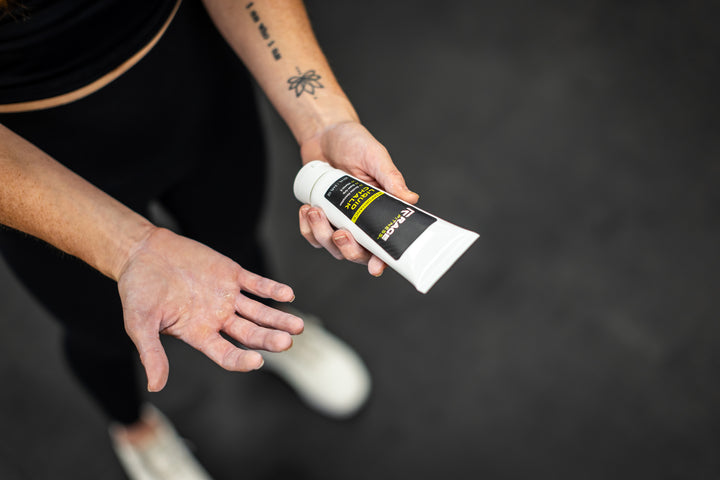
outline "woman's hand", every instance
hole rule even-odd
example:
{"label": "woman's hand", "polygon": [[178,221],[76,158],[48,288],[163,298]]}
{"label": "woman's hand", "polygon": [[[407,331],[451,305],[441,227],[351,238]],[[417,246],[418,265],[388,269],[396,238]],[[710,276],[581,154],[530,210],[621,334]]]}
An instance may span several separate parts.
{"label": "woman's hand", "polygon": [[231,260],[206,246],[163,229],[155,229],[131,254],[120,275],[118,285],[123,307],[126,331],[137,347],[148,378],[148,391],[159,391],[166,385],[170,365],[158,335],[162,333],[179,338],[206,355],[223,368],[233,371],[250,371],[261,367],[264,361],[259,353],[238,348],[220,335],[221,331],[249,348],[278,352],[288,349],[292,344],[291,334],[299,334],[303,329],[303,321],[299,318],[264,305],[243,295],[243,291],[281,302],[293,301],[294,295],[290,287],[247,271]]}
{"label": "woman's hand", "polygon": [[[408,189],[402,175],[393,163],[387,150],[360,124],[356,122],[334,124],[301,144],[301,154],[304,164],[314,160],[322,160],[337,168],[342,170],[373,186],[377,186],[408,203],[415,204],[419,198],[417,194]],[[316,248],[326,248],[336,259],[345,259],[368,266],[369,273],[378,277],[386,266],[384,262],[361,246],[346,229],[335,230],[330,224],[321,209],[304,205],[300,208],[299,217],[300,230],[304,238]]]}

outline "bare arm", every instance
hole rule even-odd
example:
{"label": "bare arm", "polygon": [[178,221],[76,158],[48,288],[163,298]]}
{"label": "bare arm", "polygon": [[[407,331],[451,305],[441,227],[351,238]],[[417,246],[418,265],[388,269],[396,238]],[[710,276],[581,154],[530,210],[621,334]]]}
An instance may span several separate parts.
{"label": "bare arm", "polygon": [[[207,10],[220,31],[254,76],[274,106],[286,122],[300,145],[321,131],[334,124],[358,121],[357,114],[336,80],[316,40],[302,2],[298,0],[239,0],[204,0]],[[289,81],[295,77],[301,82],[300,89],[291,88]],[[307,76],[301,80],[309,72],[314,72],[314,81]]]}
{"label": "bare arm", "polygon": [[[290,128],[299,144],[303,164],[313,160],[323,160],[369,183],[381,186],[387,191],[410,203],[416,203],[419,197],[407,188],[403,177],[392,161],[387,151],[359,122],[357,114],[335,78],[314,36],[304,6],[300,0],[204,0],[207,9],[221,32],[255,77],[274,106]],[[300,232],[316,248],[325,248],[337,259],[346,259],[366,265],[372,275],[380,275],[386,265],[360,246],[348,232],[341,230],[335,231],[328,222],[322,210],[305,205],[299,211]]]}
{"label": "bare arm", "polygon": [[42,239],[63,251],[81,259],[112,279],[118,280],[124,265],[135,246],[150,234],[154,226],[144,218],[78,176],[33,145],[0,124],[0,223]]}
{"label": "bare arm", "polygon": [[[256,352],[239,349],[221,336],[221,331],[251,348],[279,351],[289,348],[292,343],[289,333],[295,334],[302,331],[302,321],[296,317],[265,306],[243,295],[243,291],[279,301],[290,301],[294,295],[289,287],[249,272],[228,258],[203,245],[153,225],[147,220],[89,183],[5,127],[0,125],[0,223],[42,239],[60,249],[83,260],[118,283],[126,329],[137,348],[147,373],[149,390],[161,390],[168,379],[169,365],[159,338],[161,332],[180,338],[228,370],[245,371],[262,366],[262,357]],[[65,295],[78,295],[69,287]]]}

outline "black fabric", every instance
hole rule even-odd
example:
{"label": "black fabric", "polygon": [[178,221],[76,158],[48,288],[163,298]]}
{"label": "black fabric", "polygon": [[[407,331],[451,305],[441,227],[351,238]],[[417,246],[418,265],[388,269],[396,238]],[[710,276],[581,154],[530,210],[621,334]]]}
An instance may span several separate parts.
{"label": "black fabric", "polygon": [[23,2],[26,8],[14,15],[6,15],[0,22],[0,104],[12,103],[47,98],[77,90],[115,69],[147,44],[155,36],[169,16],[177,0],[30,0]]}
{"label": "black fabric", "polygon": [[[157,46],[139,63],[113,83],[83,99],[61,107],[28,113],[0,114],[0,123],[33,142],[58,160],[138,212],[145,214],[150,200],[159,201],[179,223],[182,233],[220,251],[251,271],[266,275],[262,253],[257,237],[265,180],[264,147],[251,84],[246,70],[215,29],[199,1],[185,0],[176,18]],[[64,326],[67,357],[72,370],[111,418],[127,424],[137,419],[141,398],[137,375],[137,353],[125,333],[116,284],[83,263],[19,232],[0,229],[0,250],[19,279]]]}

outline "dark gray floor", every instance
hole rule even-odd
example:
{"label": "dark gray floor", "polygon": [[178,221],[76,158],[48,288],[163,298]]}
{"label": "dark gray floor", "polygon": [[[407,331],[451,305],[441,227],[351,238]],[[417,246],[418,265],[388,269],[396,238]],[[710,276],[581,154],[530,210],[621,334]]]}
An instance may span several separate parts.
{"label": "dark gray floor", "polygon": [[[273,171],[266,232],[278,277],[295,286],[299,305],[318,314],[362,353],[374,375],[374,396],[363,414],[349,422],[327,421],[304,408],[286,386],[270,375],[227,374],[187,347],[168,340],[172,371],[168,388],[152,398],[196,445],[199,456],[217,479],[391,479],[395,478],[574,479],[700,479],[720,477],[720,258],[720,129],[718,3],[714,2],[418,2],[312,1],[309,5],[317,33],[339,77],[367,126],[385,143],[426,209],[482,234],[481,240],[427,296],[420,295],[394,273],[374,280],[359,267],[336,261],[306,245],[297,232],[291,184],[299,157],[290,137],[276,116],[267,110]],[[0,479],[119,479],[124,477],[110,449],[101,417],[64,370],[57,345],[58,329],[1,267],[0,272]]]}

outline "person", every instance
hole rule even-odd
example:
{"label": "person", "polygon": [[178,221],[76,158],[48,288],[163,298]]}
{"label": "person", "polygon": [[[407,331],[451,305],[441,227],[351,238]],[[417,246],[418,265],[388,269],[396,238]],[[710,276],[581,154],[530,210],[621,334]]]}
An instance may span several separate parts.
{"label": "person", "polygon": [[[368,385],[363,368],[346,345],[318,326],[312,326],[325,356],[326,380],[345,375],[357,379],[353,400],[347,401],[333,384],[327,392],[296,372],[307,368],[292,353],[309,333],[312,324],[282,305],[295,299],[291,286],[269,279],[258,233],[265,182],[264,142],[248,70],[298,140],[301,162],[322,159],[413,204],[417,201],[384,147],[364,127],[333,74],[315,38],[302,1],[162,0],[85,0],[70,2],[48,0],[0,1],[0,224],[0,250],[13,273],[63,326],[63,348],[71,370],[107,415],[116,451],[130,478],[209,478],[179,440],[169,421],[155,408],[143,401],[134,368],[138,353],[151,393],[165,388],[170,368],[159,334],[177,337],[229,371],[247,372],[272,363],[310,401],[333,416],[351,415],[363,401]],[[320,210],[304,204],[299,211],[300,232],[314,247],[327,249],[334,257],[366,265],[370,274],[379,276],[386,265],[361,247],[346,230],[334,230]],[[177,233],[152,221],[153,204],[170,213],[180,228]]]}

